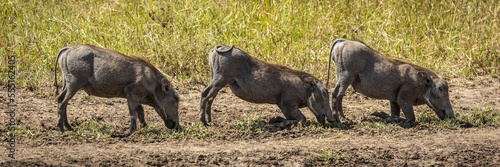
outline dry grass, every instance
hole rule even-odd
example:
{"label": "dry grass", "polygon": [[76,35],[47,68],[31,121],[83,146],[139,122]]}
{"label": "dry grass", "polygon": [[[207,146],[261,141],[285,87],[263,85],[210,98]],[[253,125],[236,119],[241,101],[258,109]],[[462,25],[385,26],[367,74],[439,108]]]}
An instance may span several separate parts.
{"label": "dry grass", "polygon": [[329,47],[336,38],[359,39],[387,55],[402,58],[431,69],[447,77],[468,77],[476,75],[486,75],[499,76],[499,19],[500,7],[496,0],[474,1],[430,1],[416,0],[400,2],[396,0],[382,1],[355,0],[327,1],[230,1],[222,0],[208,1],[202,0],[164,1],[160,2],[147,0],[135,1],[75,1],[71,0],[55,1],[32,1],[9,0],[0,2],[0,54],[5,56],[0,61],[2,78],[7,78],[7,55],[16,55],[17,61],[18,85],[33,87],[51,84],[55,57],[60,48],[70,45],[87,43],[119,51],[129,55],[144,55],[158,68],[168,74],[178,87],[183,83],[208,83],[209,73],[207,58],[209,49],[218,44],[236,45],[254,56],[269,62],[278,63],[308,72],[325,80]]}

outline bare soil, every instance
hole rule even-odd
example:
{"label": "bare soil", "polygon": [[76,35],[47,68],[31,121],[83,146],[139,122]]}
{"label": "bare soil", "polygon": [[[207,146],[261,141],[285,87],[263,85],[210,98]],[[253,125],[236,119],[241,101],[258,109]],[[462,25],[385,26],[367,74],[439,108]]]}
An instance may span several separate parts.
{"label": "bare soil", "polygon": [[[17,107],[16,121],[25,128],[42,129],[41,137],[33,139],[21,136],[16,136],[16,159],[9,158],[7,131],[9,116],[3,111],[0,115],[1,138],[0,166],[196,166],[355,166],[500,166],[500,130],[498,125],[488,126],[476,126],[468,128],[447,128],[427,126],[419,124],[411,127],[378,129],[374,128],[364,128],[357,126],[366,122],[383,122],[369,114],[375,111],[389,111],[389,103],[384,100],[374,100],[354,92],[351,88],[344,99],[344,111],[349,120],[343,120],[348,126],[343,127],[325,128],[318,130],[302,130],[297,127],[286,128],[282,130],[245,131],[236,136],[234,126],[245,121],[245,117],[257,117],[268,122],[272,117],[283,116],[276,105],[248,103],[234,96],[228,88],[224,88],[217,97],[213,106],[213,126],[222,134],[199,138],[177,139],[172,138],[156,139],[135,135],[125,137],[128,133],[129,119],[126,100],[117,98],[108,99],[89,96],[81,90],[71,101],[68,110],[68,118],[86,121],[91,118],[103,125],[111,125],[119,134],[106,141],[92,141],[78,140],[66,134],[59,134],[55,126],[57,117],[55,96],[53,87],[42,87],[37,89],[19,88],[16,93]],[[450,79],[450,97],[455,110],[464,112],[476,109],[489,108],[498,114],[500,107],[500,79],[488,76],[469,79]],[[179,109],[181,121],[185,125],[199,123],[199,101],[204,85],[189,85],[175,84],[182,100]],[[146,121],[150,124],[162,125],[159,117],[150,107],[146,107]],[[7,89],[2,85],[0,97],[2,104],[0,108],[7,112]],[[326,160],[319,160],[316,155],[323,155],[325,151],[340,155]],[[309,120],[316,121],[311,112],[305,108],[301,110]],[[424,110],[431,111],[427,106],[416,106],[415,110],[417,115]],[[431,116],[437,117],[432,111]]]}

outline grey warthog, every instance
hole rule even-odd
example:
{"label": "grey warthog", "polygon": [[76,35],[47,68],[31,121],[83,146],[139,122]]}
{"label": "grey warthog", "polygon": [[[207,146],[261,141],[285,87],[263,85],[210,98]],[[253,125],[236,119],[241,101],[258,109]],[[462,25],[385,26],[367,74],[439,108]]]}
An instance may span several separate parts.
{"label": "grey warthog", "polygon": [[228,85],[234,94],[241,99],[254,103],[262,103],[277,104],[285,116],[287,120],[291,120],[304,122],[307,120],[298,108],[307,107],[314,113],[319,123],[325,123],[325,115],[329,122],[335,121],[333,117],[329,103],[329,94],[324,84],[312,75],[301,71],[291,69],[281,65],[274,64],[270,64],[252,57],[238,48],[222,45],[218,45],[211,50],[209,57],[209,62],[211,69],[211,84],[202,92],[200,108],[201,110],[200,121],[206,124],[206,115],[210,124],[211,121],[211,106],[215,97],[224,86]]}
{"label": "grey warthog", "polygon": [[335,61],[336,70],[337,84],[332,95],[332,103],[334,106],[335,113],[334,117],[338,119],[339,114],[345,118],[342,109],[342,99],[348,86],[351,84],[355,91],[372,98],[389,100],[391,108],[391,116],[385,119],[389,122],[405,120],[400,117],[400,109],[402,109],[408,122],[414,122],[415,118],[412,106],[426,104],[433,109],[440,119],[444,119],[447,117],[454,118],[454,115],[448,93],[448,85],[445,80],[432,71],[405,61],[387,57],[379,53],[361,42],[342,39],[337,39],[333,44],[330,51],[330,60]]}
{"label": "grey warthog", "polygon": [[54,70],[55,78],[56,94],[58,94],[57,81],[57,65],[59,58],[62,72],[64,77],[62,91],[57,98],[58,104],[58,120],[57,125],[62,133],[64,130],[64,125],[68,130],[72,130],[67,118],[66,111],[69,100],[75,95],[78,90],[83,89],[87,94],[105,98],[118,97],[126,98],[128,105],[131,118],[130,129],[131,134],[136,128],[137,117],[144,128],[147,125],[144,119],[144,111],[141,104],[145,104],[153,107],[163,120],[165,125],[169,128],[174,128],[179,127],[178,110],[179,97],[169,81],[165,77],[161,72],[152,65],[143,57],[127,56],[119,52],[105,49],[89,45],[77,45],[63,48],[60,50],[56,59],[56,65]]}

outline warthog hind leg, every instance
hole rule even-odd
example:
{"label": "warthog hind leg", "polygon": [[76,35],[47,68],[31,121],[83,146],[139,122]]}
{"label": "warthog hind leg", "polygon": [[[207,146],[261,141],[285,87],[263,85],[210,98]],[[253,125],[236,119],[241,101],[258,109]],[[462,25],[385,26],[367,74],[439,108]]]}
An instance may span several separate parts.
{"label": "warthog hind leg", "polygon": [[75,79],[71,76],[64,76],[66,77],[64,81],[65,81],[62,92],[61,93],[58,97],[58,121],[57,125],[62,133],[63,131],[64,133],[64,127],[68,128],[67,129],[67,130],[72,131],[72,127],[69,123],[67,116],[67,106],[70,99],[75,95],[78,90],[82,88],[85,83],[86,82],[80,82]]}
{"label": "warthog hind leg", "polygon": [[212,84],[205,89],[202,93],[200,108],[200,121],[204,124],[206,125],[211,122],[211,107],[214,100],[218,93],[226,84],[219,84],[212,82]]}
{"label": "warthog hind leg", "polygon": [[338,122],[340,122],[339,115],[344,118],[345,118],[342,107],[342,99],[349,85],[351,85],[354,81],[356,79],[354,74],[346,70],[342,71],[338,71],[337,73],[337,77],[338,81],[333,93],[332,94],[332,102],[335,112],[334,118],[335,117],[336,118]]}

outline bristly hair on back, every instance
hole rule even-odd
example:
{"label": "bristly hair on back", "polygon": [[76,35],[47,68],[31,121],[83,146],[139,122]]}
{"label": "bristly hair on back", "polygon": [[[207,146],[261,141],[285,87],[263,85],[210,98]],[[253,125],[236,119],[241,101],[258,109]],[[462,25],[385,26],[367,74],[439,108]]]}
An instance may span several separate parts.
{"label": "bristly hair on back", "polygon": [[387,56],[383,54],[382,54],[368,45],[361,41],[357,40],[356,41],[361,43],[366,46],[375,53],[386,58],[390,61],[397,64],[407,64],[411,66],[417,70],[420,71],[424,71],[431,75],[431,76],[438,77],[439,77],[436,73],[431,70],[425,68],[410,62],[402,59],[393,57]]}
{"label": "bristly hair on back", "polygon": [[132,61],[135,61],[140,62],[144,64],[154,70],[158,77],[165,78],[166,78],[166,75],[151,64],[149,60],[148,60],[143,56],[130,55],[126,55],[118,51],[94,46],[95,45],[87,44],[83,44],[85,45],[93,48],[97,50],[105,50],[113,52],[116,54],[123,56],[123,57],[128,59]]}
{"label": "bristly hair on back", "polygon": [[163,72],[159,70],[153,65],[151,63],[148,59],[143,56],[129,55],[131,56],[127,55],[122,55],[134,61],[142,62],[143,63],[155,71],[156,74],[160,77],[165,78],[166,76]]}

